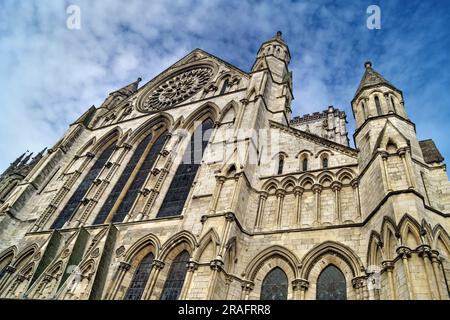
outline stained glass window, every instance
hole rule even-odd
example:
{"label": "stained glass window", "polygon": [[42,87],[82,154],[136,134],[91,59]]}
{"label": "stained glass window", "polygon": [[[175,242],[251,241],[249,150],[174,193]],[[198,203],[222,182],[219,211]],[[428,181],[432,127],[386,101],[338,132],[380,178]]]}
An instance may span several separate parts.
{"label": "stained glass window", "polygon": [[188,251],[182,251],[174,260],[171,265],[163,290],[161,297],[161,300],[177,300],[181,292],[184,281],[187,271],[187,264],[190,258]]}
{"label": "stained glass window", "polygon": [[317,281],[317,292],[316,296],[317,300],[346,300],[346,281],[344,276],[342,272],[338,268],[333,265],[330,265],[321,272]]}
{"label": "stained glass window", "polygon": [[184,154],[182,163],[179,166],[176,172],[165,198],[159,211],[158,217],[176,216],[181,214],[197,172],[200,166],[203,153],[208,143],[213,125],[213,121],[209,119],[204,121],[201,126],[198,126],[191,138],[190,144]]}
{"label": "stained glass window", "polygon": [[379,96],[375,96],[375,102],[378,115],[382,115],[382,111],[380,101],[378,97]]}
{"label": "stained glass window", "polygon": [[103,151],[97,160],[83,180],[74,193],[53,224],[51,228],[54,229],[58,229],[62,228],[69,218],[74,214],[93,182],[97,177],[108,160],[111,156],[117,145],[113,143],[107,148]]}
{"label": "stained glass window", "polygon": [[[113,218],[113,222],[121,222],[132,207],[149,173],[153,166],[156,159],[164,144],[167,135],[164,132],[156,141],[146,156],[135,177],[118,208]],[[146,149],[152,138],[151,134],[142,140],[122,173],[95,220],[93,224],[99,224],[104,223],[129,180],[136,167],[139,163],[144,154]]]}
{"label": "stained glass window", "polygon": [[261,294],[261,300],[286,300],[288,291],[288,281],[287,277],[285,273],[282,269],[277,267],[273,269],[267,274],[262,283]]}
{"label": "stained glass window", "polygon": [[140,300],[144,291],[147,282],[152,268],[152,264],[154,259],[153,253],[149,253],[142,259],[138,267],[135,272],[129,288],[125,296],[124,300]]}

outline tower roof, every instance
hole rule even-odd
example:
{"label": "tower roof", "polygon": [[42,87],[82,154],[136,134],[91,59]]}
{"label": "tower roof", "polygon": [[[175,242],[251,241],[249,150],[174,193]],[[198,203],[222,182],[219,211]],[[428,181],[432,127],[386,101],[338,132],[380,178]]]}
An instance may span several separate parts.
{"label": "tower roof", "polygon": [[355,95],[356,96],[364,89],[370,87],[381,85],[385,85],[397,90],[396,88],[379,73],[372,68],[372,63],[369,61],[365,63],[365,72],[361,80]]}

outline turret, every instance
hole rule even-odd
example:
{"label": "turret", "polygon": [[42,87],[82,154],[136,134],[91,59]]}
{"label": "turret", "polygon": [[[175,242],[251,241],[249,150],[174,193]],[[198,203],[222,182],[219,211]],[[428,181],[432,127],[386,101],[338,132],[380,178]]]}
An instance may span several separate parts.
{"label": "turret", "polygon": [[357,128],[361,127],[369,118],[373,117],[382,116],[388,114],[395,114],[406,119],[408,118],[404,107],[403,93],[389,82],[381,75],[373,69],[371,62],[365,62],[365,71],[355,95],[352,104],[353,113],[356,120]]}

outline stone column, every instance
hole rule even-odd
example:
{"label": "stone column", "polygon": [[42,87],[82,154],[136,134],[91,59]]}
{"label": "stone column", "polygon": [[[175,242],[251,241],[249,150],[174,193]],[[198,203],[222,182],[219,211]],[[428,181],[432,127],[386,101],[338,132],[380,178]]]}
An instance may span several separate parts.
{"label": "stone column", "polygon": [[389,93],[384,93],[384,96],[386,100],[386,105],[388,108],[388,113],[394,113],[394,109],[391,102],[390,101],[389,97]]}
{"label": "stone column", "polygon": [[284,190],[280,189],[276,191],[277,203],[277,207],[276,222],[277,228],[280,228],[281,226],[282,219],[282,215],[284,199],[286,193]]}
{"label": "stone column", "polygon": [[241,285],[242,290],[241,295],[240,301],[241,300],[249,300],[249,296],[251,292],[254,288],[254,283],[249,281],[243,281],[243,283]]}
{"label": "stone column", "polygon": [[397,253],[402,259],[406,277],[406,282],[410,301],[415,299],[414,289],[412,284],[412,280],[411,276],[410,271],[408,260],[411,256],[411,250],[405,246],[401,246],[396,249]]}
{"label": "stone column", "polygon": [[322,186],[316,184],[312,186],[313,193],[315,194],[315,219],[313,223],[314,226],[320,226],[321,222],[321,196]]}
{"label": "stone column", "polygon": [[219,176],[215,178],[217,179],[216,189],[213,196],[212,202],[210,208],[210,214],[212,214],[216,213],[218,202],[219,201],[221,192],[223,188],[223,186],[226,180],[226,177],[222,176]]}
{"label": "stone column", "polygon": [[417,249],[419,256],[423,258],[426,273],[426,277],[428,282],[430,292],[433,300],[437,300],[441,298],[438,289],[438,284],[436,280],[432,266],[431,259],[431,247],[427,245],[423,244],[424,245],[420,245]]}
{"label": "stone column", "polygon": [[355,290],[356,296],[356,300],[367,300],[368,296],[365,294],[364,289],[366,282],[366,277],[364,276],[360,276],[352,279],[352,285]]}
{"label": "stone column", "polygon": [[152,294],[157,280],[161,270],[165,267],[165,263],[159,260],[154,259],[152,264],[152,268],[149,277],[146,287],[144,290],[143,296],[145,300],[150,300]]}
{"label": "stone column", "polygon": [[395,265],[396,264],[392,261],[383,261],[382,264],[384,270],[386,271],[388,280],[390,293],[389,294],[391,300],[395,300],[397,299],[397,295],[394,277],[393,272]]}
{"label": "stone column", "polygon": [[385,187],[388,193],[392,191],[392,189],[388,173],[387,163],[387,159],[389,155],[386,151],[381,151],[380,154],[382,161],[381,160],[382,172],[382,176],[383,180],[385,183]]}
{"label": "stone column", "polygon": [[269,193],[262,191],[259,196],[259,201],[257,214],[255,222],[255,227],[257,228],[261,228],[262,221],[264,212],[265,204]]}
{"label": "stone column", "polygon": [[16,268],[11,265],[8,265],[4,267],[5,272],[2,279],[0,279],[0,293],[1,293],[4,286],[10,278],[12,274],[16,272]]}
{"label": "stone column", "polygon": [[229,232],[230,232],[231,226],[231,225],[236,219],[235,214],[230,212],[225,215],[225,217],[226,223],[223,231],[221,239],[222,239],[221,244],[220,242],[218,256],[223,257],[224,255],[225,250]]}
{"label": "stone column", "polygon": [[403,164],[406,175],[408,186],[408,188],[413,189],[414,187],[413,180],[411,176],[411,170],[407,160],[406,159],[406,155],[408,152],[408,148],[399,148],[397,152],[401,159]]}
{"label": "stone column", "polygon": [[186,300],[191,284],[193,276],[195,272],[198,268],[198,264],[196,261],[190,260],[187,265],[187,272],[186,276],[181,293],[180,294],[179,300]]}
{"label": "stone column", "polygon": [[122,261],[119,264],[118,271],[117,269],[115,280],[112,284],[106,297],[107,300],[116,300],[119,288],[122,283],[126,273],[130,270],[131,266],[128,262]]}
{"label": "stone column", "polygon": [[448,299],[448,295],[447,288],[444,289],[442,285],[445,281],[442,276],[444,271],[440,268],[441,264],[440,258],[439,256],[439,252],[435,250],[431,250],[431,258],[432,266],[437,285],[439,291],[439,295],[441,299],[445,299],[446,300]]}
{"label": "stone column", "polygon": [[223,271],[224,263],[220,257],[215,259],[210,262],[210,267],[212,271],[212,275],[210,284],[209,284],[207,296],[206,300],[212,300],[214,292],[216,286],[217,278],[219,273]]}
{"label": "stone column", "polygon": [[295,205],[296,205],[295,209],[296,215],[296,222],[298,227],[301,227],[301,209],[302,197],[304,190],[302,187],[296,186],[294,189],[295,201]]}
{"label": "stone column", "polygon": [[334,222],[335,224],[339,224],[342,223],[341,210],[340,197],[340,193],[342,186],[343,185],[339,182],[336,181],[332,183],[331,187],[335,194],[335,217]]}
{"label": "stone column", "polygon": [[294,300],[305,300],[305,293],[309,286],[309,282],[307,280],[303,279],[295,279],[292,283],[294,296],[293,297]]}
{"label": "stone column", "polygon": [[354,196],[356,208],[357,208],[357,212],[358,218],[360,218],[362,217],[361,210],[361,206],[359,192],[359,181],[358,179],[354,179],[353,181],[352,179],[351,185],[353,189]]}

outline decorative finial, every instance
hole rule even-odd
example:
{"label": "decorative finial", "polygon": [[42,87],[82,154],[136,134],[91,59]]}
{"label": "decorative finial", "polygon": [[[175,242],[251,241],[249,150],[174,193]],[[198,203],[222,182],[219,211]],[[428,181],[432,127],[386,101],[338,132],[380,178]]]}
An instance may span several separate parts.
{"label": "decorative finial", "polygon": [[276,38],[281,38],[282,36],[282,32],[280,31],[279,30],[276,34]]}
{"label": "decorative finial", "polygon": [[142,78],[140,76],[137,80],[137,82],[141,82],[142,80]]}
{"label": "decorative finial", "polygon": [[364,65],[366,69],[369,68],[373,67],[372,66],[372,62],[371,61],[367,61],[367,63],[366,61]]}

